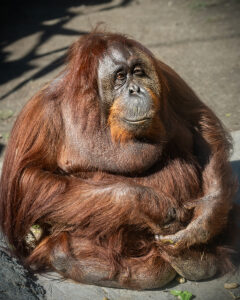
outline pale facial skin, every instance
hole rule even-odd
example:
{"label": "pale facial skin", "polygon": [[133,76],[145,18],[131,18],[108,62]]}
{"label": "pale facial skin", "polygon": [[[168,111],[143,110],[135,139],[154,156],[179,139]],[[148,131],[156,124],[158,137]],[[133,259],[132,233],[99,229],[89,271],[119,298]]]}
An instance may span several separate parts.
{"label": "pale facial skin", "polygon": [[119,119],[120,124],[128,130],[139,130],[140,127],[145,128],[149,125],[156,112],[150,92],[155,94],[157,98],[160,97],[160,86],[156,72],[153,67],[149,57],[145,54],[135,49],[129,49],[120,45],[116,45],[116,47],[112,46],[99,62],[98,75],[98,81],[100,97],[106,110],[116,102],[117,100],[120,112]]}

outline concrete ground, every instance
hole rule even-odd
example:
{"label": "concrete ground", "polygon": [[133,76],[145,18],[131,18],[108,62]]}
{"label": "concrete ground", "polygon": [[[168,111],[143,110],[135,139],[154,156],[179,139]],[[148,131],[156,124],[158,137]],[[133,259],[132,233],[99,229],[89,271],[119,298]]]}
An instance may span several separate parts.
{"label": "concrete ground", "polygon": [[[124,33],[139,41],[150,49],[155,55],[175,69],[189,84],[197,93],[203,101],[213,109],[232,134],[235,142],[235,152],[232,158],[232,164],[235,171],[240,175],[240,34],[240,0],[136,0],[50,0],[34,1],[2,0],[0,4],[0,115],[0,164],[3,159],[5,146],[13,123],[18,113],[29,98],[46,82],[54,77],[62,68],[66,51],[69,45],[80,36],[88,32],[99,23],[104,22],[103,28]],[[240,289],[232,290],[233,295],[223,288],[223,282],[240,282],[240,276],[239,271],[234,274],[229,274],[222,278],[199,283],[189,282],[180,285],[175,282],[164,290],[146,291],[142,292],[103,288],[72,283],[72,282],[55,279],[56,275],[40,276],[33,278],[22,269],[15,260],[6,254],[0,252],[1,265],[0,270],[0,299],[51,299],[55,300],[100,299],[106,297],[111,300],[128,299],[175,299],[167,290],[172,289],[185,289],[192,292],[198,300],[229,299],[240,296]]]}

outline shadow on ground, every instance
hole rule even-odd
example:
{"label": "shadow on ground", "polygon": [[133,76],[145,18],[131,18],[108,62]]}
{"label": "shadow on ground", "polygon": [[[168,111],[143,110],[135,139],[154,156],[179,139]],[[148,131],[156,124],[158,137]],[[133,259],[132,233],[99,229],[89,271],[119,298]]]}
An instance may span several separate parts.
{"label": "shadow on ground", "polygon": [[[70,36],[80,36],[88,32],[82,31],[64,28],[76,15],[82,14],[80,12],[76,14],[69,9],[72,7],[81,7],[99,5],[103,4],[103,7],[97,8],[99,11],[108,10],[122,6],[127,6],[132,0],[123,0],[119,1],[105,0],[54,0],[53,1],[45,0],[35,2],[27,0],[2,0],[0,6],[0,33],[1,37],[0,48],[0,85],[5,84],[9,81],[20,76],[25,72],[36,68],[32,62],[35,58],[36,59],[50,55],[59,52],[65,53],[65,50],[69,47],[64,47],[39,55],[38,48],[44,44],[55,35]],[[19,59],[8,61],[9,54],[4,48],[21,39],[36,33],[41,33],[36,43],[29,52]],[[31,80],[34,80],[44,76],[55,69],[64,62],[64,58],[65,54],[62,54],[56,59],[52,61],[46,66],[27,79],[21,82],[5,94],[0,96],[2,100],[19,89]]]}

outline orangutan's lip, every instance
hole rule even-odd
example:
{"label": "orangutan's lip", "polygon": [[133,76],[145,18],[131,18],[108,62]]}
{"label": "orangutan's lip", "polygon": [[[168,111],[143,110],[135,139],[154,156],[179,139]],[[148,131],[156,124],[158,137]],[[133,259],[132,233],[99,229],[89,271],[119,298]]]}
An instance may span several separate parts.
{"label": "orangutan's lip", "polygon": [[144,117],[146,118],[136,119],[129,119],[123,118],[124,121],[131,124],[141,124],[146,122],[152,119],[150,118],[148,118]]}

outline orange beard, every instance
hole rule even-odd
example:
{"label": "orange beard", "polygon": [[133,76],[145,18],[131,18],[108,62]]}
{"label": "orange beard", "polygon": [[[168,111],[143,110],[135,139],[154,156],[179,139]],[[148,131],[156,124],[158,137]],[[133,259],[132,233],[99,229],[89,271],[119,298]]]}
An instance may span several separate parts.
{"label": "orange beard", "polygon": [[[119,98],[114,101],[114,103],[111,108],[108,120],[108,124],[110,128],[112,140],[117,143],[125,143],[137,136],[134,132],[131,132],[126,129],[122,127],[119,121],[119,116],[120,116],[122,112],[121,108],[119,104]],[[163,137],[164,135],[165,137],[165,129],[162,123],[158,114],[160,105],[160,102],[157,96],[149,89],[148,90],[149,94],[150,94],[153,101],[153,108],[155,112],[155,114],[149,127],[144,130],[141,135],[141,137],[150,138],[154,141],[159,139],[159,136]]]}

